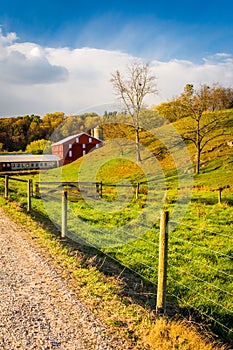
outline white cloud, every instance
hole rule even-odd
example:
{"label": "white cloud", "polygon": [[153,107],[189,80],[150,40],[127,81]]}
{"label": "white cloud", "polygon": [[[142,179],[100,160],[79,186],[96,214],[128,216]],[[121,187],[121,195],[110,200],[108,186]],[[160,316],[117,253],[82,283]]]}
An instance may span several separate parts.
{"label": "white cloud", "polygon": [[[110,82],[110,74],[117,69],[123,70],[133,57],[127,54],[117,51],[88,48],[62,48],[42,47],[34,43],[27,42],[21,43],[17,42],[17,34],[11,33],[4,36],[0,30],[0,107],[0,116],[35,114],[43,115],[48,112],[63,111],[68,115],[88,111],[102,112],[114,108],[113,104],[116,100]],[[186,83],[200,84],[205,83],[211,84],[217,82],[225,86],[231,86],[233,79],[233,57],[226,53],[216,53],[216,55],[206,58],[199,64],[184,60],[173,59],[166,62],[155,60],[151,62],[151,66],[157,78],[159,95],[148,100],[149,104],[156,104],[169,99],[181,93]]]}
{"label": "white cloud", "polygon": [[224,53],[219,55],[219,53],[211,57],[204,58],[202,63],[198,64],[185,60],[171,60],[167,62],[153,61],[152,66],[158,79],[159,97],[158,101],[171,99],[171,98],[180,94],[187,83],[191,83],[197,86],[202,83],[209,84],[218,83],[226,87],[232,87],[233,77],[233,56]]}
{"label": "white cloud", "polygon": [[17,37],[16,33],[10,32],[12,33],[8,33],[5,37],[2,32],[2,28],[0,28],[0,47],[1,47],[5,45],[11,44],[13,42],[17,39]]}
{"label": "white cloud", "polygon": [[[13,33],[4,36],[0,30],[0,43],[1,51],[0,58],[1,84],[17,84],[21,85],[36,84],[47,84],[62,81],[68,78],[68,70],[60,64],[56,65],[51,64],[44,53],[43,49],[36,45],[24,44],[18,45],[14,42],[18,37]],[[30,51],[26,50],[30,48]]]}

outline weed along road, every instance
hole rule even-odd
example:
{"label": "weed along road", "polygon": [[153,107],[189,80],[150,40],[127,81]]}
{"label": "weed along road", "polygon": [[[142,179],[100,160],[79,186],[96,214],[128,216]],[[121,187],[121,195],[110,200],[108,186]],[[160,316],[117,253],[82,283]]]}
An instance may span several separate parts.
{"label": "weed along road", "polygon": [[124,344],[117,344],[106,336],[106,331],[99,321],[91,313],[72,293],[65,282],[49,264],[39,251],[27,237],[27,233],[20,227],[11,221],[0,208],[0,349],[8,350],[13,349],[27,350],[34,349],[44,350],[55,349],[69,350],[114,349],[124,349]]}

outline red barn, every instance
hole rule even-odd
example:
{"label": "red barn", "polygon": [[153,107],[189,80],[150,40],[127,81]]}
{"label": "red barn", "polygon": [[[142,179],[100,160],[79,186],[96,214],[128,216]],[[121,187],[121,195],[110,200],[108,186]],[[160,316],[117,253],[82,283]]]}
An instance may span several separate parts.
{"label": "red barn", "polygon": [[83,132],[75,135],[70,136],[61,140],[61,141],[57,142],[52,145],[52,154],[54,155],[58,155],[60,159],[59,163],[60,167],[62,165],[68,164],[81,157],[88,153],[90,151],[100,147],[103,145],[103,141],[90,135]]}

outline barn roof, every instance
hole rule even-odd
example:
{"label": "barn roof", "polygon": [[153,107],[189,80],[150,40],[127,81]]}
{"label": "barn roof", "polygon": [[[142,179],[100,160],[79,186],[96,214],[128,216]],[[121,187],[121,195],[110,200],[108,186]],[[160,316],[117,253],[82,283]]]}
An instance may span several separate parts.
{"label": "barn roof", "polygon": [[[65,138],[53,144],[52,145],[52,146],[62,144],[71,140],[74,138],[80,137],[82,134],[86,134],[87,135],[86,133],[81,133],[73,135],[72,135]],[[89,134],[88,136],[90,136]]]}
{"label": "barn roof", "polygon": [[0,155],[0,163],[7,162],[41,162],[58,161],[59,159],[60,158],[56,155],[45,154],[43,155],[22,154],[21,154],[3,154],[5,155]]}
{"label": "barn roof", "polygon": [[67,137],[51,145],[54,146],[59,145],[67,142],[72,140],[73,139],[81,136],[82,135],[88,135],[86,136],[93,138],[91,139],[95,139],[98,140],[102,142],[102,140],[98,139],[95,137],[88,134],[84,132],[83,132],[73,135]]}

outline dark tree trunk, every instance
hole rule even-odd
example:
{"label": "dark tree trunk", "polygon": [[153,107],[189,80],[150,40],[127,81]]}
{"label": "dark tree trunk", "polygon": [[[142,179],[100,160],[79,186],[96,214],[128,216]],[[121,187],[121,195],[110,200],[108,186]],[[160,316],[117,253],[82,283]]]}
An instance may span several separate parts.
{"label": "dark tree trunk", "polygon": [[140,147],[139,131],[139,130],[138,126],[135,130],[136,138],[136,151],[137,163],[140,163],[141,162]]}
{"label": "dark tree trunk", "polygon": [[196,169],[195,173],[198,174],[200,173],[200,161],[201,153],[200,149],[197,149],[197,154],[196,165]]}

